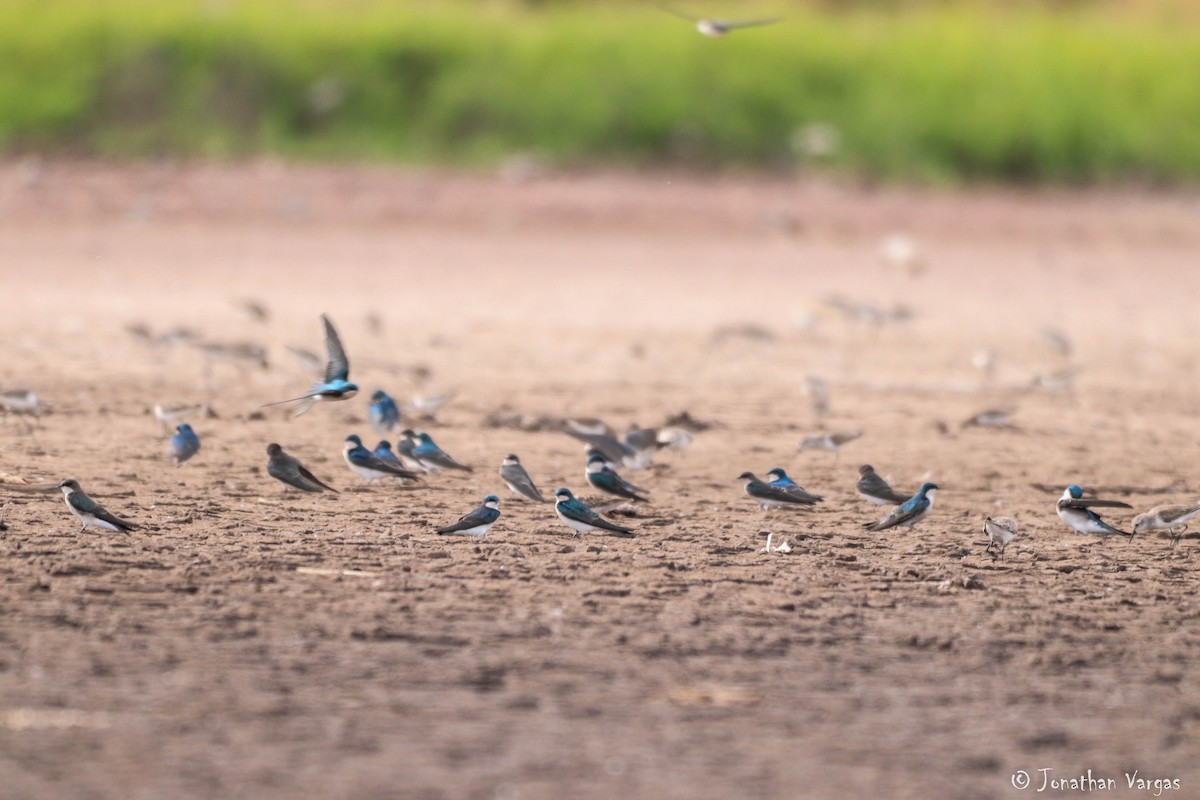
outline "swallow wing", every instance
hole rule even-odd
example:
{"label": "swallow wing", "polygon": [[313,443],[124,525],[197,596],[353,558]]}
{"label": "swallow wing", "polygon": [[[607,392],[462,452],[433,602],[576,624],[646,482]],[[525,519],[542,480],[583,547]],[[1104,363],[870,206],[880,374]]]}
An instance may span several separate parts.
{"label": "swallow wing", "polygon": [[1065,508],[1084,509],[1101,507],[1116,508],[1133,508],[1130,504],[1118,501],[1081,498],[1079,499],[1072,499],[1060,500],[1061,507]]}
{"label": "swallow wing", "polygon": [[349,366],[348,359],[338,334],[327,315],[322,314],[322,319],[324,323],[326,344],[328,359],[324,375],[324,382],[328,383],[336,379],[348,380]]}

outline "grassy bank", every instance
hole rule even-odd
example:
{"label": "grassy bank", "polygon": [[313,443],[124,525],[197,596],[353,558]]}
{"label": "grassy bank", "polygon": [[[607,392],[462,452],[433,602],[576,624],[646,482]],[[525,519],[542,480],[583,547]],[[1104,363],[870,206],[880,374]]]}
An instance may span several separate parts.
{"label": "grassy bank", "polygon": [[888,179],[948,180],[997,179],[1077,183],[1120,180],[1190,182],[1200,179],[1200,26],[1156,13],[987,9],[968,5],[907,11],[798,11],[781,24],[710,41],[692,32],[687,23],[653,8],[567,4],[535,11],[504,5],[477,10],[460,4],[255,0],[243,2],[10,0],[0,6],[0,148],[128,157],[156,155],[227,157],[266,153],[305,158],[489,163],[515,152],[534,152],[554,162],[779,167],[818,160],[836,168]]}

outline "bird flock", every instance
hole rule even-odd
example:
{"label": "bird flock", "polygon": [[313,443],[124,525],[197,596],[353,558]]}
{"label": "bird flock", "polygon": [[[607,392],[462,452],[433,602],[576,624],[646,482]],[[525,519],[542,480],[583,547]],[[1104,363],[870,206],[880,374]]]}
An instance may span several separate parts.
{"label": "bird flock", "polygon": [[[564,486],[553,492],[554,515],[576,536],[589,532],[633,539],[636,531],[602,515],[624,505],[650,503],[649,491],[628,481],[618,470],[646,468],[658,449],[686,450],[694,435],[680,426],[660,429],[634,427],[621,439],[600,419],[566,419],[563,432],[583,443],[586,450],[585,482],[612,503],[595,510]],[[344,460],[363,485],[389,479],[404,484],[418,484],[444,471],[474,471],[441,448],[428,432],[400,428],[402,415],[396,401],[380,388],[371,394],[368,416],[372,429],[382,434],[398,433],[395,450],[386,438],[369,450],[357,433],[346,436],[343,449]],[[1192,520],[1200,517],[1200,504],[1160,505],[1134,517],[1130,532],[1106,522],[1094,509],[1132,509],[1126,502],[1088,497],[1081,485],[1066,486],[1054,509],[1061,521],[1078,534],[1131,537],[1151,531],[1167,531],[1174,547]],[[860,466],[856,494],[875,507],[892,506],[882,518],[862,525],[870,533],[917,525],[931,513],[938,484],[926,481],[913,492],[895,489],[868,464]],[[327,315],[322,315],[327,356],[321,379],[304,394],[286,400],[264,403],[263,407],[292,404],[297,418],[318,404],[348,400],[358,394],[358,386],[350,381],[350,363],[338,332]],[[749,470],[739,476],[747,496],[766,512],[780,509],[811,510],[825,499],[795,482],[782,467],[774,467],[763,481]],[[115,515],[85,493],[77,479],[66,479],[58,485],[69,511],[87,528],[127,534],[138,526]],[[274,442],[267,444],[267,474],[291,490],[314,493],[339,492]],[[180,466],[201,452],[201,439],[186,419],[202,406],[154,407],[154,416],[167,429],[174,426],[167,451],[171,462]],[[488,493],[478,506],[436,533],[486,537],[501,515],[499,495]],[[538,504],[549,503],[517,455],[509,452],[499,466],[499,476],[512,494]],[[982,529],[987,538],[986,552],[1000,558],[1020,530],[1015,518],[986,517]],[[842,447],[860,438],[862,431],[823,433],[802,438],[798,451],[813,449],[839,453]],[[33,390],[5,392],[5,411],[41,415],[41,405]],[[966,421],[963,426],[1010,427],[1007,413],[987,410]],[[805,391],[817,405],[828,408],[827,390],[822,381],[809,379]],[[770,538],[762,552],[790,552],[788,541],[774,547]],[[445,398],[433,398],[426,407],[435,411]]]}

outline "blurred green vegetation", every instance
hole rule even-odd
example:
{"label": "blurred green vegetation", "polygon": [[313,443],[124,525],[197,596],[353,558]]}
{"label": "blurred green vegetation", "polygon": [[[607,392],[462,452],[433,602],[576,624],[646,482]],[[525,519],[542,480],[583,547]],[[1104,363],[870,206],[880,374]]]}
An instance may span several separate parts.
{"label": "blurred green vegetation", "polygon": [[1200,26],[1192,16],[1146,3],[1127,9],[1076,3],[1050,6],[977,3],[789,7],[786,21],[713,40],[698,35],[687,22],[648,5],[550,2],[531,4],[349,0],[137,1],[6,0],[0,4],[0,149],[12,153],[32,151],[121,157],[172,156],[228,158],[267,153],[295,158],[491,164],[520,151],[554,163],[784,168],[814,163],[874,178],[929,181],[996,180],[1067,183],[1126,181],[1179,183],[1200,180]]}

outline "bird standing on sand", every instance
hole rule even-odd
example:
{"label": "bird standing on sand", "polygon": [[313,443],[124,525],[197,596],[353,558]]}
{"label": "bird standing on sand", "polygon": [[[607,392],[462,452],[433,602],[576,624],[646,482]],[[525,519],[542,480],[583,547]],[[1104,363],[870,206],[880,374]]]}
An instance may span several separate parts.
{"label": "bird standing on sand", "polygon": [[1200,504],[1174,504],[1157,506],[1142,514],[1137,515],[1134,519],[1132,529],[1133,534],[1155,530],[1168,530],[1171,534],[1171,545],[1175,546],[1188,528],[1186,523],[1200,516]]}
{"label": "bird standing on sand", "polygon": [[[987,517],[983,524],[983,531],[988,537],[988,544],[984,551],[992,553],[993,557],[1003,556],[1008,543],[1013,539],[1018,531],[1018,526],[1016,520],[1008,517]],[[993,552],[992,548],[998,546],[998,551]]]}
{"label": "bird standing on sand", "polygon": [[881,477],[876,473],[871,465],[865,464],[859,467],[860,478],[856,486],[858,494],[873,504],[881,506],[885,505],[900,504],[906,501],[912,495],[906,495],[895,490]]}
{"label": "bird standing on sand", "polygon": [[452,469],[470,472],[474,469],[458,462],[436,444],[427,432],[416,433],[415,444],[412,450],[412,455],[426,470],[435,472],[444,469]]}
{"label": "bird standing on sand", "polygon": [[526,469],[520,463],[518,457],[514,454],[508,454],[504,459],[499,471],[500,476],[512,492],[539,503],[547,502],[538,489]]}
{"label": "bird standing on sand", "polygon": [[136,529],[136,525],[121,519],[112,514],[85,493],[75,479],[61,481],[59,488],[63,493],[67,507],[82,523],[81,532],[92,526],[109,531],[123,533]]}
{"label": "bird standing on sand", "polygon": [[387,433],[396,429],[400,423],[400,412],[394,400],[383,389],[377,389],[372,394],[369,409],[369,418],[372,429],[381,434]]}
{"label": "bird standing on sand", "polygon": [[746,494],[758,502],[760,508],[766,510],[772,508],[795,508],[812,506],[823,499],[819,496],[811,494],[796,486],[777,486],[759,480],[753,473],[745,472],[738,477],[744,482],[744,487]]}
{"label": "bird standing on sand", "polygon": [[624,537],[632,538],[634,534],[633,530],[613,523],[596,513],[580,500],[576,499],[571,491],[564,487],[556,490],[555,512],[562,522],[574,531],[574,535],[598,531]]}
{"label": "bird standing on sand", "polygon": [[344,457],[348,465],[363,481],[374,482],[386,477],[395,477],[418,480],[420,476],[416,473],[397,467],[378,458],[362,444],[360,437],[352,434],[346,438],[343,451]]}
{"label": "bird standing on sand", "polygon": [[628,483],[613,469],[608,465],[603,455],[598,453],[589,458],[585,471],[585,478],[591,486],[607,494],[620,498],[637,502],[649,502],[648,498],[639,495],[634,487]]}
{"label": "bird standing on sand", "polygon": [[922,485],[916,494],[894,509],[880,521],[863,525],[868,531],[879,531],[898,526],[906,526],[911,528],[925,517],[933,505],[933,498],[932,493],[940,487],[936,484],[927,482]]}
{"label": "bird standing on sand", "polygon": [[438,529],[438,535],[455,534],[486,538],[490,529],[498,519],[500,515],[499,507],[500,501],[499,497],[493,494],[489,494],[483,500],[481,505],[451,525]]}
{"label": "bird standing on sand", "polygon": [[318,479],[308,470],[303,466],[299,460],[284,452],[278,443],[270,443],[267,448],[269,458],[267,468],[268,474],[288,486],[308,492],[338,491]]}
{"label": "bird standing on sand", "polygon": [[180,423],[176,429],[176,433],[170,440],[169,447],[171,460],[178,466],[192,457],[200,450],[200,439],[188,423]]}
{"label": "bird standing on sand", "polygon": [[1070,528],[1078,533],[1088,534],[1134,536],[1129,532],[1122,531],[1107,524],[1091,509],[1097,507],[1120,508],[1133,508],[1129,504],[1119,501],[1088,499],[1083,498],[1083,490],[1079,485],[1073,484],[1068,486],[1056,504],[1057,514]]}

